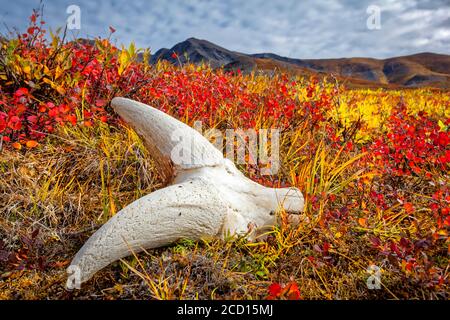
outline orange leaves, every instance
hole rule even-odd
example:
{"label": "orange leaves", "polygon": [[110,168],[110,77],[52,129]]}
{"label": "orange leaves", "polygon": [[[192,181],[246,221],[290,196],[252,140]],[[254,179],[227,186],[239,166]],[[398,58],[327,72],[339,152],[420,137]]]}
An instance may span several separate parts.
{"label": "orange leaves", "polygon": [[401,267],[404,272],[410,272],[414,269],[413,268],[415,265],[414,261],[407,261],[403,259],[401,263]]}
{"label": "orange leaves", "polygon": [[406,201],[403,205],[404,208],[407,213],[410,214],[414,212],[414,207],[411,203],[407,202]]}
{"label": "orange leaves", "polygon": [[36,148],[39,144],[37,141],[33,140],[29,140],[27,141],[22,143],[18,142],[15,142],[11,144],[12,147],[17,150],[22,150],[23,144],[29,149],[31,149]]}
{"label": "orange leaves", "polygon": [[358,224],[363,227],[366,228],[367,226],[367,218],[359,218],[358,220]]}
{"label": "orange leaves", "polygon": [[21,150],[22,149],[22,145],[18,142],[13,142],[11,146],[15,149],[17,150]]}
{"label": "orange leaves", "polygon": [[63,268],[67,266],[70,262],[70,260],[63,260],[61,261],[57,261],[53,263],[52,264],[53,267],[58,268]]}
{"label": "orange leaves", "polygon": [[30,149],[35,148],[37,145],[38,147],[38,142],[34,140],[30,140],[26,142],[26,147]]}
{"label": "orange leaves", "polygon": [[77,123],[77,117],[75,115],[71,114],[70,114],[66,116],[66,121],[71,123],[72,125],[76,125]]}
{"label": "orange leaves", "polygon": [[268,294],[269,292],[267,299],[270,300],[300,300],[301,298],[300,291],[296,282],[292,281],[287,284],[283,286],[278,283],[274,283],[270,285],[268,289]]}
{"label": "orange leaves", "polygon": [[46,105],[40,105],[38,109],[39,112],[42,113],[46,112],[47,108]]}

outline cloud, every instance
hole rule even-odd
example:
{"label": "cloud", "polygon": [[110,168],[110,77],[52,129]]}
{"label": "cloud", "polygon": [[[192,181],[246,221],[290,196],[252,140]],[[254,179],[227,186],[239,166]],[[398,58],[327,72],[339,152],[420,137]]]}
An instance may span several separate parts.
{"label": "cloud", "polygon": [[[201,0],[195,1],[167,0],[105,0],[98,2],[87,0],[45,0],[44,18],[53,29],[64,24],[67,18],[66,7],[72,4],[80,5],[82,28],[77,35],[84,37],[107,36],[110,25],[118,30],[113,36],[118,44],[133,41],[140,47],[150,47],[153,52],[162,47],[169,47],[190,37],[195,37],[208,40],[232,50],[250,53],[263,52],[270,52],[286,56],[302,58],[317,58],[366,56],[382,58],[425,51],[448,53],[450,46],[450,6],[448,0],[340,0],[290,0],[276,1],[254,0],[241,1]],[[0,19],[9,26],[14,26],[24,29],[32,8],[38,6],[39,0],[15,0],[3,3],[0,12]],[[377,5],[381,10],[381,30],[369,30],[366,25],[368,15],[366,10],[369,5]]]}

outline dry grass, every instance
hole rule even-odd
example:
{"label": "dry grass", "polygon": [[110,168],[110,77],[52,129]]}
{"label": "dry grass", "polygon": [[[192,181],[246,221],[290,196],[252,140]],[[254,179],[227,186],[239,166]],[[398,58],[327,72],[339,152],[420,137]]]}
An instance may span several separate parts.
{"label": "dry grass", "polygon": [[[0,299],[257,299],[266,297],[268,286],[273,282],[287,283],[292,280],[297,281],[304,299],[353,299],[442,298],[447,295],[445,287],[437,291],[407,278],[369,246],[369,233],[352,223],[321,226],[323,207],[330,205],[326,199],[320,201],[318,210],[307,203],[306,219],[295,229],[285,223],[268,234],[267,240],[249,244],[245,239],[235,238],[224,241],[211,239],[200,242],[183,241],[170,247],[147,251],[113,264],[100,272],[79,291],[69,292],[64,289],[66,278],[65,269],[69,261],[84,242],[97,228],[120,209],[141,196],[158,188],[163,184],[141,142],[134,132],[124,127],[117,129],[100,124],[94,128],[64,127],[37,148],[22,153],[3,149],[0,155],[0,237],[6,250],[15,253],[17,268],[0,261]],[[296,172],[298,177],[292,184],[298,185],[308,194],[336,192],[366,174],[352,169],[352,164],[359,159],[339,150],[332,153],[321,143],[313,159],[301,159],[297,156],[303,143],[296,142],[295,134],[285,133],[282,138],[283,173],[286,177]],[[366,269],[372,262],[382,267],[382,290],[368,290],[366,284],[367,274]],[[330,243],[329,253],[322,255],[319,250],[325,241]],[[398,229],[379,226],[379,233]],[[314,183],[313,176],[321,176],[320,183]]]}

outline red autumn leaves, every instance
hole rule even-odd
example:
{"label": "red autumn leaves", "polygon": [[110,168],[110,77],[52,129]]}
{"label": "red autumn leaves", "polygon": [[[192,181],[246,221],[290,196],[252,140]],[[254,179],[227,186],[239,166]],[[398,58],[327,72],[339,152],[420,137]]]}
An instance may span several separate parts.
{"label": "red autumn leaves", "polygon": [[291,281],[285,285],[282,285],[278,283],[274,283],[269,286],[267,299],[270,300],[300,300],[301,298],[300,291],[296,282],[295,281]]}
{"label": "red autumn leaves", "polygon": [[[370,147],[374,156],[379,157],[376,161],[386,173],[400,176],[425,173],[429,178],[432,173],[429,172],[432,167],[439,167],[445,171],[450,161],[450,150],[449,146],[450,138],[450,133],[447,131],[442,131],[437,122],[433,120],[424,112],[420,112],[416,115],[408,114],[406,107],[401,104],[392,114],[388,120],[388,124],[389,132],[375,140]],[[447,119],[446,126],[450,125],[450,119]]]}

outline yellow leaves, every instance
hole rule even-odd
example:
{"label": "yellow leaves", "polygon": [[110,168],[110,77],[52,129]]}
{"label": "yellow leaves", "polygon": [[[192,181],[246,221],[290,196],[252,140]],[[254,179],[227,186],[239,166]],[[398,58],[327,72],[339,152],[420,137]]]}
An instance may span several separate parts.
{"label": "yellow leaves", "polygon": [[439,120],[438,123],[439,127],[441,132],[446,132],[447,130],[447,126],[441,121],[443,120]]}
{"label": "yellow leaves", "polygon": [[45,65],[44,66],[44,74],[50,78],[52,78],[52,74],[49,68]]}
{"label": "yellow leaves", "polygon": [[119,76],[123,74],[123,73],[128,67],[137,55],[137,51],[134,43],[132,42],[127,50],[123,45],[121,51],[119,55],[119,63],[118,72]]}
{"label": "yellow leaves", "polygon": [[57,80],[63,75],[65,70],[64,66],[62,66],[58,64],[55,69],[49,69],[45,64],[43,70],[44,75],[48,78],[46,82],[44,77],[44,79],[43,81],[49,84],[51,84],[50,80],[51,78],[53,82]]}
{"label": "yellow leaves", "polygon": [[365,201],[362,201],[361,203],[361,207],[364,211],[367,207],[367,205]]}
{"label": "yellow leaves", "polygon": [[12,61],[11,60],[12,66],[16,71],[17,72],[23,75],[29,80],[31,79],[32,69],[32,63],[24,59],[20,56],[16,54],[15,56],[14,54]]}
{"label": "yellow leaves", "polygon": [[57,28],[55,32],[53,32],[50,28],[49,32],[50,32],[52,48],[57,49],[60,44],[61,39],[59,35],[60,31],[61,33],[61,28]]}
{"label": "yellow leaves", "polygon": [[123,285],[117,284],[112,288],[121,295],[122,295],[124,291],[124,287],[122,286]]}
{"label": "yellow leaves", "polygon": [[29,76],[31,73],[31,66],[29,65],[27,65],[22,68],[24,69],[22,69],[25,74]]}
{"label": "yellow leaves", "polygon": [[[450,96],[444,92],[434,92],[429,89],[418,89],[413,91],[401,90],[391,90],[387,92],[382,89],[371,90],[369,89],[360,89],[356,90],[347,90],[344,94],[340,94],[338,103],[330,111],[329,115],[343,127],[348,128],[359,120],[362,125],[356,132],[355,141],[359,143],[365,143],[374,138],[374,135],[385,134],[387,130],[385,124],[393,110],[402,100],[406,106],[408,114],[415,116],[420,112],[425,112],[443,120],[439,122],[440,131],[446,131],[447,127],[444,122],[450,115],[450,108],[448,108],[450,101]],[[298,98],[303,101],[307,101],[305,89],[299,88],[298,93]]]}
{"label": "yellow leaves", "polygon": [[150,50],[147,48],[146,48],[143,53],[143,61],[146,67],[150,66],[149,65],[150,54]]}
{"label": "yellow leaves", "polygon": [[43,82],[49,84],[50,85],[55,84],[49,79],[44,77],[43,80]]}
{"label": "yellow leaves", "polygon": [[111,188],[108,188],[108,193],[110,208],[110,215],[112,216],[116,214],[117,213],[117,209],[115,204],[115,200],[113,196]]}
{"label": "yellow leaves", "polygon": [[56,80],[57,79],[63,74],[63,70],[62,69],[59,65],[56,67],[54,79]]}
{"label": "yellow leaves", "polygon": [[358,130],[355,136],[355,141],[359,143],[364,143],[368,142],[371,138],[371,136],[370,132],[362,130]]}
{"label": "yellow leaves", "polygon": [[56,88],[55,88],[59,94],[64,95],[66,91],[65,90],[62,86],[56,86]]}
{"label": "yellow leaves", "polygon": [[[36,61],[22,57],[20,54],[11,53],[11,55],[8,60],[8,64],[11,69],[20,76],[23,80],[27,82],[31,81],[33,84],[33,88],[40,88],[44,83],[49,85],[60,94],[65,94],[65,86],[69,87],[70,85],[64,82],[64,74],[67,69],[71,67],[71,61],[64,55],[57,55],[53,61],[56,62],[56,66],[50,69],[45,63],[45,60]],[[0,73],[0,80],[8,80],[6,73]]]}
{"label": "yellow leaves", "polygon": [[62,86],[57,84],[49,79],[44,77],[43,80],[43,82],[48,84],[60,94],[63,95],[65,94],[65,90]]}
{"label": "yellow leaves", "polygon": [[129,63],[129,58],[128,54],[126,50],[122,50],[119,56],[119,61],[118,74],[121,75],[122,75],[124,71],[127,67]]}
{"label": "yellow leaves", "polygon": [[134,42],[131,42],[129,47],[127,51],[128,51],[128,53],[131,58],[134,57],[135,57],[136,53],[137,53],[136,48]]}

